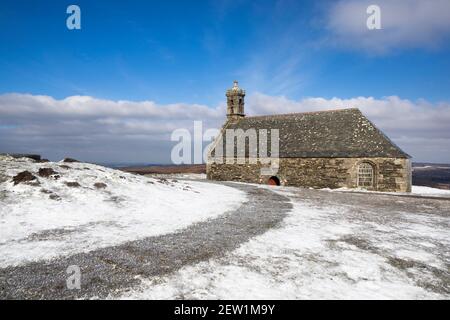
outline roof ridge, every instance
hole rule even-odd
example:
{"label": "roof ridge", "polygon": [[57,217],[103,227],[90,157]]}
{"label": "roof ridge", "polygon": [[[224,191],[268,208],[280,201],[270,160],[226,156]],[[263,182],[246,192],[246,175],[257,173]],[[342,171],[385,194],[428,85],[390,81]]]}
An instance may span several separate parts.
{"label": "roof ridge", "polygon": [[248,116],[247,116],[242,119],[255,118],[274,117],[292,116],[297,115],[313,114],[318,113],[338,112],[353,110],[356,110],[360,112],[359,108],[353,107],[349,108],[332,109],[326,110],[313,111],[301,112],[296,112],[290,113],[266,115]]}

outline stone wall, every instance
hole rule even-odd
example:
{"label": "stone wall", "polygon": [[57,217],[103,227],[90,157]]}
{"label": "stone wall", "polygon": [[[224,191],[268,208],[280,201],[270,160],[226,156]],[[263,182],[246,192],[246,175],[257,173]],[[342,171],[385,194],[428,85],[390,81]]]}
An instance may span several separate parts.
{"label": "stone wall", "polygon": [[[357,179],[358,167],[361,162],[367,162],[373,165],[374,171],[374,186],[371,190],[395,192],[411,192],[411,164],[409,159],[401,158],[281,158],[278,171],[274,174],[280,181],[282,185],[291,186],[297,186],[317,188],[338,188],[342,187],[353,188],[357,188]],[[237,181],[266,184],[271,175],[261,175],[261,169],[263,166],[258,160],[258,164],[249,164],[247,158],[245,164],[219,164],[209,161],[207,164],[207,178],[211,180],[228,181]]]}

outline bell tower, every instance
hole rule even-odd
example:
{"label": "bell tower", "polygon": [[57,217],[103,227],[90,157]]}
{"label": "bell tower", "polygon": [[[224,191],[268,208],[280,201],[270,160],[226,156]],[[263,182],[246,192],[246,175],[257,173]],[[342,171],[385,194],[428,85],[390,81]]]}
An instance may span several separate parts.
{"label": "bell tower", "polygon": [[227,119],[237,119],[241,118],[245,116],[244,111],[244,104],[245,90],[241,89],[238,85],[238,81],[235,80],[232,88],[226,91],[227,103]]}

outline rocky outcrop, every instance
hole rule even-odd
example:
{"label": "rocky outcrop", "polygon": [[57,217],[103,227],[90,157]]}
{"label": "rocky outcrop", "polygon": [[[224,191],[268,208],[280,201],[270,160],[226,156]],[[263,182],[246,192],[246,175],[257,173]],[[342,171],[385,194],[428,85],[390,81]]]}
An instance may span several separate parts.
{"label": "rocky outcrop", "polygon": [[50,177],[50,176],[58,174],[58,173],[51,168],[40,168],[38,172],[38,175],[41,177]]}
{"label": "rocky outcrop", "polygon": [[15,176],[13,178],[14,185],[16,185],[20,183],[27,183],[34,182],[38,182],[36,176],[34,176],[31,172],[27,171],[24,171],[19,173]]}
{"label": "rocky outcrop", "polygon": [[77,188],[82,186],[77,182],[65,182],[65,184],[69,187]]}
{"label": "rocky outcrop", "polygon": [[104,183],[98,182],[99,183],[95,183],[94,186],[96,189],[104,189],[108,186]]}
{"label": "rocky outcrop", "polygon": [[41,156],[36,154],[28,154],[10,153],[2,153],[1,155],[0,153],[0,157],[3,156],[8,156],[14,158],[28,158],[36,161],[40,161],[41,160]]}

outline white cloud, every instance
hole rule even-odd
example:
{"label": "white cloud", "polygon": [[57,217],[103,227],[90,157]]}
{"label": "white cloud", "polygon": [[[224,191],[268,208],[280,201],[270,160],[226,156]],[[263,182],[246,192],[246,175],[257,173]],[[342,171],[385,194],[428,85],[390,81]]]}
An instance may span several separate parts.
{"label": "white cloud", "polygon": [[150,101],[137,102],[104,100],[86,96],[71,96],[59,101],[49,96],[42,96],[22,94],[5,94],[0,96],[0,152],[38,152],[45,156],[57,159],[68,155],[90,161],[108,161],[115,162],[123,160],[140,161],[166,162],[170,160],[170,133],[177,128],[193,128],[193,120],[205,120],[204,128],[215,127],[220,125],[225,116],[225,107],[209,108],[203,105],[180,103],[176,104],[160,105]]}
{"label": "white cloud", "polygon": [[[419,48],[436,49],[450,39],[450,0],[403,0],[399,1],[387,0],[341,0],[331,5],[327,15],[327,27],[331,35],[330,43],[344,47],[363,49],[375,54],[388,52],[394,49],[411,48]],[[381,10],[381,30],[369,30],[366,25],[368,15],[366,11],[367,7],[373,4],[378,5]]]}
{"label": "white cloud", "polygon": [[[174,143],[170,141],[170,135],[173,130],[180,128],[192,129],[194,120],[202,120],[204,129],[220,127],[225,119],[225,104],[212,108],[204,105],[180,104],[160,105],[151,101],[138,102],[103,100],[85,96],[74,96],[59,100],[46,96],[19,94],[0,94],[0,152],[36,152],[55,159],[70,156],[90,161],[116,162],[123,161],[154,162],[168,162],[170,158],[170,151]],[[402,148],[420,161],[448,162],[450,156],[450,103],[431,103],[424,100],[414,101],[407,100],[394,96],[377,99],[370,97],[360,97],[349,99],[341,99],[307,98],[297,101],[281,96],[272,96],[256,93],[248,97],[246,103],[246,115],[255,115],[312,111],[351,107],[357,107]]]}

